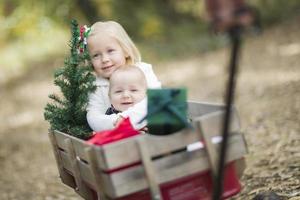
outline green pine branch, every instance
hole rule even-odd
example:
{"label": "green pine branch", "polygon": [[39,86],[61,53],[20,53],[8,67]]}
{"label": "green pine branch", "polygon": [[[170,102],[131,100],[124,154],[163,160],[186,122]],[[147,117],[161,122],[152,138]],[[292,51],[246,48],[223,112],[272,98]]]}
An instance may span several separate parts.
{"label": "green pine branch", "polygon": [[89,93],[94,91],[97,87],[94,85],[95,77],[93,74],[93,70],[91,65],[87,65],[88,61],[87,52],[80,54],[78,53],[79,39],[79,30],[77,20],[71,20],[71,38],[69,42],[70,51],[70,55],[65,59],[64,66],[56,70],[54,74],[54,84],[60,88],[61,94],[60,96],[56,94],[50,94],[49,97],[52,101],[45,106],[44,117],[50,124],[51,129],[58,130],[82,139],[86,139],[91,135],[92,131],[89,127],[86,118],[86,109]]}

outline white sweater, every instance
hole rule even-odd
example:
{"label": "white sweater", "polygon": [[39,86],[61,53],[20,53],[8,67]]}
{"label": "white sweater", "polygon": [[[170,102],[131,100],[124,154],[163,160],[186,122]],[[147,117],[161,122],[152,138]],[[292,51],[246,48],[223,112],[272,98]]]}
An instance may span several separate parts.
{"label": "white sweater", "polygon": [[[87,119],[88,123],[92,130],[97,131],[108,130],[114,128],[114,123],[120,114],[123,117],[129,117],[133,126],[137,129],[141,128],[146,125],[145,122],[141,124],[137,123],[147,114],[147,100],[146,98],[129,109],[118,114],[105,115],[106,111],[111,105],[108,95],[109,87],[109,81],[101,77],[97,77],[95,83],[97,87],[95,92],[89,95],[89,100],[87,108]],[[148,88],[161,88],[161,84],[154,73],[151,65],[146,63],[141,62],[136,64],[144,73],[147,81]]]}

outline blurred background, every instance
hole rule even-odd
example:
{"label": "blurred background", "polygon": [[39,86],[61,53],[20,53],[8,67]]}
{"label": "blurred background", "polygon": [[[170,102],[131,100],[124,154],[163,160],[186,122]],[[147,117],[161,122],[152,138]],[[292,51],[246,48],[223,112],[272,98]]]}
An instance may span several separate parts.
{"label": "blurred background", "polygon": [[[48,124],[43,117],[44,107],[48,101],[47,95],[58,90],[53,83],[53,69],[63,66],[65,57],[69,54],[70,24],[71,19],[75,19],[81,24],[91,25],[98,20],[114,20],[121,23],[140,49],[144,61],[152,64],[154,69],[164,86],[176,87],[183,86],[188,88],[190,99],[198,101],[223,102],[224,89],[229,52],[229,42],[226,35],[214,35],[209,30],[211,26],[207,25],[204,0],[53,0],[0,0],[0,95],[0,116],[1,120],[0,135],[0,199],[46,199],[80,199],[72,190],[60,183],[56,165],[47,135]],[[247,158],[247,168],[242,180],[244,190],[236,199],[249,199],[259,192],[272,189],[288,199],[300,199],[300,154],[299,150],[300,120],[300,68],[300,0],[252,0],[247,2],[259,9],[263,31],[260,35],[246,33],[244,39],[236,98],[236,104],[240,113],[242,125],[249,147],[249,154]]]}
{"label": "blurred background", "polygon": [[[0,52],[1,56],[0,64],[1,68],[0,83],[5,81],[9,78],[24,72],[27,68],[32,67],[33,63],[49,60],[49,56],[54,58],[62,57],[68,52],[67,43],[70,36],[69,26],[71,19],[77,19],[80,24],[85,24],[90,25],[99,20],[115,20],[121,23],[139,47],[145,60],[151,60],[151,62],[180,57],[197,55],[199,53],[218,48],[226,43],[226,38],[219,36],[212,36],[208,30],[209,26],[205,21],[206,16],[204,4],[204,0],[132,0],[128,1],[110,0],[54,0],[50,2],[45,0],[36,1],[32,0],[1,0],[0,7],[0,17],[1,29],[0,42],[1,48]],[[291,0],[287,1],[279,0],[252,0],[248,2],[257,7],[261,13],[262,23],[268,26],[288,19],[298,13],[300,5],[299,0]]]}

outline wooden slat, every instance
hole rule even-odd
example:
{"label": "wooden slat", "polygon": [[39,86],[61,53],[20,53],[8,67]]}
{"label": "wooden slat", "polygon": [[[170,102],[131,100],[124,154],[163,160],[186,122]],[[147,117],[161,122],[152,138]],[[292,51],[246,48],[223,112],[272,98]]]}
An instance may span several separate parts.
{"label": "wooden slat", "polygon": [[93,195],[91,191],[83,181],[81,177],[81,175],[78,164],[79,161],[77,160],[75,152],[73,146],[71,138],[66,138],[65,141],[67,148],[68,153],[72,170],[75,180],[77,186],[75,189],[76,192],[85,199],[88,200],[93,200]]}
{"label": "wooden slat", "polygon": [[96,190],[96,186],[92,171],[91,170],[89,164],[79,161],[78,164],[79,170],[82,178],[84,182],[85,182],[92,187],[92,189]]}
{"label": "wooden slat", "polygon": [[189,118],[193,118],[205,115],[209,113],[210,113],[223,110],[225,108],[223,104],[215,104],[203,102],[200,102],[188,101],[188,114]]}
{"label": "wooden slat", "polygon": [[54,154],[58,169],[60,177],[63,183],[71,187],[71,188],[75,188],[76,186],[75,181],[72,175],[71,175],[64,170],[64,166],[60,152],[57,142],[56,137],[55,139],[54,132],[50,130],[49,130],[48,134],[52,147]]}
{"label": "wooden slat", "polygon": [[[209,170],[210,166],[208,160],[207,155],[204,149],[190,152],[186,151],[170,155],[160,159],[154,161],[154,166],[156,170],[158,179],[158,183],[163,183],[193,174],[202,171]],[[149,187],[144,174],[145,173],[143,167],[139,165],[121,171],[115,172],[109,175],[104,175],[105,185],[109,186],[115,190],[110,192],[108,195],[112,198],[115,198],[123,196],[139,191],[143,190]],[[241,158],[246,154],[246,150],[243,138],[239,135],[232,135],[229,139],[230,146],[228,150],[227,163],[234,160]]]}
{"label": "wooden slat", "polygon": [[67,151],[67,147],[68,149],[66,142],[65,144],[65,139],[69,139],[67,138],[74,140],[79,140],[79,139],[72,136],[56,130],[55,129],[54,134],[53,132],[55,138],[57,142],[58,147],[62,149],[63,150]]}
{"label": "wooden slat", "polygon": [[[243,174],[246,167],[246,162],[244,157],[242,158],[241,158],[235,161],[235,166],[237,173],[238,177],[241,178]],[[247,153],[249,152],[247,143],[245,139],[245,137],[242,133],[241,135],[242,139],[243,140],[245,145],[243,147]]]}
{"label": "wooden slat", "polygon": [[151,197],[152,200],[160,200],[162,199],[159,186],[157,180],[157,173],[153,166],[153,164],[149,153],[148,148],[146,144],[145,138],[141,137],[140,137],[136,139],[138,148],[141,156],[145,174],[146,178],[147,181],[150,189]]}
{"label": "wooden slat", "polygon": [[63,171],[63,166],[60,155],[58,146],[55,136],[54,138],[54,134],[50,129],[48,135],[51,143],[55,158],[58,168],[60,174],[61,171]]}
{"label": "wooden slat", "polygon": [[[206,145],[206,149],[208,156],[209,161],[213,174],[215,175],[217,174],[218,160],[218,156],[220,151],[216,149],[214,143],[213,145],[212,137],[220,136],[222,133],[223,129],[223,125],[225,114],[225,110],[221,110],[221,111],[212,112],[212,113],[195,118],[195,122],[197,126],[198,129],[197,134],[198,132],[200,138],[204,141]],[[239,131],[240,127],[240,126],[236,110],[233,107],[231,111],[232,112],[231,125],[230,123],[229,130],[229,134],[235,132]]]}
{"label": "wooden slat", "polygon": [[[90,165],[90,161],[89,163],[81,162],[83,161],[78,161],[79,170],[83,181],[84,182],[90,187],[94,190],[96,191],[97,189],[97,185],[95,181],[95,177],[97,176],[99,181],[104,179],[103,174],[103,173],[97,165],[97,172],[96,176],[95,176],[93,171]],[[113,192],[111,187],[109,186],[111,185],[103,185],[104,189],[103,190],[104,193],[111,193]],[[88,161],[90,160],[88,159],[87,159]]]}
{"label": "wooden slat", "polygon": [[98,166],[103,167],[101,166],[105,164],[102,148],[103,147],[87,144],[85,141],[81,140],[73,140],[73,144],[77,157],[82,160],[87,162],[88,161],[88,157],[85,151],[86,147],[87,148],[93,147],[94,150],[97,158]]}
{"label": "wooden slat", "polygon": [[104,159],[99,161],[100,162],[105,161],[102,167],[104,170],[117,168],[126,165],[137,162],[141,160],[135,141],[135,137],[145,137],[147,145],[149,148],[149,152],[151,157],[163,154],[174,150],[183,148],[187,145],[193,143],[198,140],[197,136],[192,129],[184,129],[186,130],[167,136],[163,136],[143,135],[137,136],[127,139],[114,143],[108,144],[102,147]]}
{"label": "wooden slat", "polygon": [[90,148],[85,148],[85,149],[87,156],[90,169],[90,170],[92,173],[93,177],[98,198],[98,200],[106,200],[106,198],[104,194],[104,189],[102,177],[101,177],[99,169],[97,166],[96,155],[94,150],[91,146]]}
{"label": "wooden slat", "polygon": [[[243,135],[239,134],[237,134],[232,136],[231,136],[228,141],[228,146],[227,150],[228,156],[227,154],[226,158],[227,156],[226,161],[229,161],[236,160],[242,157],[249,152],[248,151]],[[216,148],[219,152],[221,147],[220,145],[217,145]]]}
{"label": "wooden slat", "polygon": [[[92,146],[88,144],[85,141],[81,140],[74,140],[72,141],[74,148],[75,152],[78,158],[79,157],[81,159],[85,161],[87,161],[88,158],[87,157],[85,153],[85,148],[88,148]],[[94,146],[94,148],[97,148],[97,146]]]}
{"label": "wooden slat", "polygon": [[73,169],[71,165],[70,156],[67,152],[63,151],[59,151],[61,158],[63,168],[67,170],[73,174],[73,172],[74,174]]}
{"label": "wooden slat", "polygon": [[[197,126],[201,126],[200,128],[202,132],[204,132],[211,138],[213,137],[222,135],[222,130],[223,122],[225,114],[225,111],[217,111],[206,115],[198,117],[194,119],[197,124]],[[233,133],[231,132],[236,132],[240,130],[240,124],[239,119],[237,113],[235,109],[232,110],[231,118],[231,122],[229,130],[229,134]]]}
{"label": "wooden slat", "polygon": [[210,162],[210,167],[213,174],[215,175],[217,174],[217,170],[218,154],[219,153],[215,147],[216,147],[212,141],[211,136],[210,138],[209,132],[205,132],[202,128],[200,121],[198,122],[198,126],[199,130],[196,132],[199,134],[199,138],[201,138],[201,140],[205,142],[205,150],[207,154],[208,160],[209,164]]}
{"label": "wooden slat", "polygon": [[243,174],[246,167],[246,161],[244,157],[241,158],[237,160],[235,160],[234,165],[236,171],[236,175],[237,175],[239,179],[241,178]]}

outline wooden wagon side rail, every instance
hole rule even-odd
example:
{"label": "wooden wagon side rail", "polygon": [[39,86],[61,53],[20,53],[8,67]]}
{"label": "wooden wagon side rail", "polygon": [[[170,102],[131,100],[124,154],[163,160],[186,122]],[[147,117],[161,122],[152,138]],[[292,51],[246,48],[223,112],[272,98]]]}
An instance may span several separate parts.
{"label": "wooden wagon side rail", "polygon": [[[209,171],[214,168],[215,154],[221,146],[215,140],[220,140],[221,126],[224,113],[222,105],[218,105],[192,102],[189,105],[189,115],[195,128],[186,129],[174,134],[166,136],[141,135],[116,142],[100,147],[90,145],[81,140],[58,131],[49,132],[61,179],[63,183],[75,189],[75,191],[85,199],[97,199],[97,197],[103,199],[121,199],[126,196],[150,189],[154,195],[158,192],[158,186],[169,182],[201,172]],[[243,156],[247,153],[247,150],[243,135],[240,132],[240,125],[238,116],[236,111],[233,107],[232,122],[230,129],[229,145],[226,163],[242,160]],[[188,148],[190,144],[198,145],[197,149],[191,150]],[[243,167],[238,170],[242,173]],[[154,172],[156,176],[151,176]]]}

